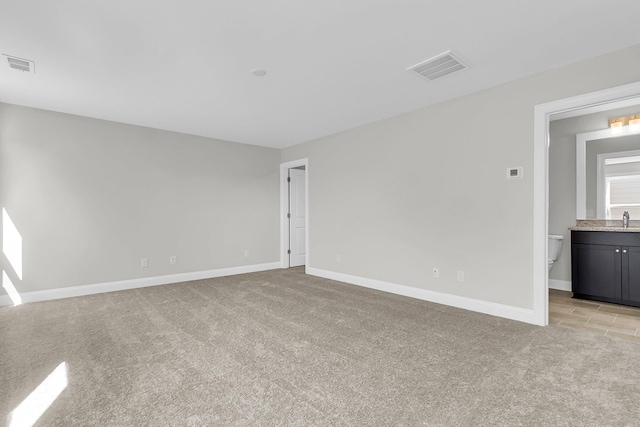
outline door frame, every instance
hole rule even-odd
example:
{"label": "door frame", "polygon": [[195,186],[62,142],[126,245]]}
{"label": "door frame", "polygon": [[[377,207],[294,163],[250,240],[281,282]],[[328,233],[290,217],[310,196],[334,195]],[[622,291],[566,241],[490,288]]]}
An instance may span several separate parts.
{"label": "door frame", "polygon": [[289,268],[289,259],[286,252],[288,247],[287,243],[289,240],[289,227],[287,215],[289,206],[289,197],[287,177],[288,177],[288,170],[296,167],[305,166],[305,262],[305,273],[310,266],[309,213],[309,171],[308,158],[304,158],[297,160],[291,161],[280,164],[280,229],[281,233],[280,250],[280,259],[281,269]]}
{"label": "door frame", "polygon": [[533,180],[534,191],[533,234],[533,323],[542,326],[548,325],[548,233],[549,177],[549,122],[552,115],[610,103],[640,96],[640,81],[620,86],[536,105],[534,109],[534,147]]}

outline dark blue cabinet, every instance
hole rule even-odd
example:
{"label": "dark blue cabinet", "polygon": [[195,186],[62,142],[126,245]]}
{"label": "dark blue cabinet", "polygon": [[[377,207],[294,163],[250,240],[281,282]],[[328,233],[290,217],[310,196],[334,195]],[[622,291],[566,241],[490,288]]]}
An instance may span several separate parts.
{"label": "dark blue cabinet", "polygon": [[640,233],[632,232],[579,231],[572,231],[572,290],[575,298],[594,300],[627,305],[640,306]]}

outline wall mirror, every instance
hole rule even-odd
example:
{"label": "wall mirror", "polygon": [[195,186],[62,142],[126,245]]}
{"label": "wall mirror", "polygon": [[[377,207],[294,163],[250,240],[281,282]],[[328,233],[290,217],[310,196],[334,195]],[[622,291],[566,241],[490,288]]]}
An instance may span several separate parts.
{"label": "wall mirror", "polygon": [[576,134],[576,207],[577,219],[622,219],[623,211],[629,211],[631,218],[640,220],[640,129],[636,130],[626,127],[620,130],[614,131],[610,129]]}

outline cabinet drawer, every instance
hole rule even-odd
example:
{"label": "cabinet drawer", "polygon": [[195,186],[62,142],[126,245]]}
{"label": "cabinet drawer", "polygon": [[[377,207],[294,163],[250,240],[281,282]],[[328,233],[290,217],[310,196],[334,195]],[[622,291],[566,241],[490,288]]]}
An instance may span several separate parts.
{"label": "cabinet drawer", "polygon": [[574,243],[586,244],[603,245],[632,246],[640,247],[640,233],[636,232],[610,232],[588,231],[571,231],[571,242]]}

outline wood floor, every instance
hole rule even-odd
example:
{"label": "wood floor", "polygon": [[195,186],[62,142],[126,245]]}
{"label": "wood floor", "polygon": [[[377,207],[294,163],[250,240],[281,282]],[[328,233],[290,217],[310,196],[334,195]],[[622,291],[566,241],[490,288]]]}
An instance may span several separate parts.
{"label": "wood floor", "polygon": [[549,299],[549,325],[594,333],[595,334],[615,337],[635,342],[640,344],[640,308],[628,307],[614,304],[602,303],[594,301],[580,300],[571,298],[572,292],[550,290]]}

